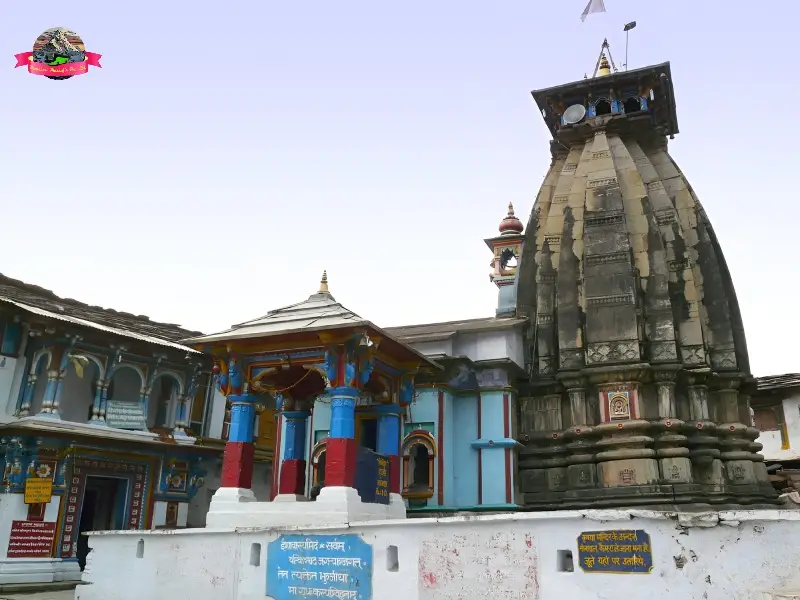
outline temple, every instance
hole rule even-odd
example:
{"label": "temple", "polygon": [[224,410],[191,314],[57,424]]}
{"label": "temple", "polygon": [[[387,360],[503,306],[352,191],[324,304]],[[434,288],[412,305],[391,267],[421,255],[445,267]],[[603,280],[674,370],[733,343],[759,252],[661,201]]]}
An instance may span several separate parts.
{"label": "temple", "polygon": [[210,358],[178,342],[193,333],[174,325],[155,322],[149,318],[88,305],[58,296],[47,290],[0,275],[0,440],[4,461],[0,515],[0,585],[79,580],[89,549],[85,532],[101,530],[135,530],[203,526],[210,501],[204,482],[216,485],[225,433],[225,402],[213,389]]}
{"label": "temple", "polygon": [[[319,291],[305,301],[215,335],[194,338],[184,342],[216,358],[224,392],[249,423],[253,404],[280,411],[272,496],[310,497],[331,486],[352,485],[355,447],[371,450],[391,461],[391,493],[401,496],[409,513],[494,509],[551,509],[687,503],[744,504],[771,502],[777,497],[765,467],[748,403],[757,383],[751,375],[743,327],[731,277],[710,222],[688,182],[667,151],[668,139],[679,132],[669,63],[615,73],[602,52],[594,77],[531,93],[551,135],[552,162],[525,228],[510,203],[496,235],[485,240],[492,255],[490,279],[499,289],[495,315],[482,319],[378,329],[335,302],[324,277]],[[222,486],[249,489],[249,446],[236,447],[230,438]],[[250,429],[234,425],[239,441],[249,443]],[[373,345],[379,349],[380,361],[373,362]]]}

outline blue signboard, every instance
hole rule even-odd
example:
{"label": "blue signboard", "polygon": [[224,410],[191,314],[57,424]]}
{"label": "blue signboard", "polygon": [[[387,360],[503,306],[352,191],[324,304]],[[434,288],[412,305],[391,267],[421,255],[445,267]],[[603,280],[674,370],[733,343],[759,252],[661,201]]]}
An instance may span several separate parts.
{"label": "blue signboard", "polygon": [[358,450],[354,486],[363,502],[368,503],[389,504],[389,479],[390,465],[389,461],[385,456],[378,454],[367,448],[361,447]]}
{"label": "blue signboard", "polygon": [[269,544],[267,556],[267,581],[266,594],[277,600],[289,600],[297,598],[325,598],[339,600],[372,600],[372,547],[363,541],[359,535],[283,535]]}
{"label": "blue signboard", "polygon": [[595,531],[581,533],[578,539],[578,562],[583,571],[588,573],[629,574],[635,573],[648,574],[653,570],[652,548],[649,534],[642,530],[611,530],[609,531]]}

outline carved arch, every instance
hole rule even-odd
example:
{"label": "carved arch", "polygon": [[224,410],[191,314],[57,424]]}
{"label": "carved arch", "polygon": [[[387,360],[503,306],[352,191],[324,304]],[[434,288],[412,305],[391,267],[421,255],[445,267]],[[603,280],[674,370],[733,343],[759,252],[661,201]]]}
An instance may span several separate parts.
{"label": "carved arch", "polygon": [[[403,467],[403,482],[402,497],[412,499],[427,499],[432,497],[434,493],[434,466],[437,453],[436,441],[428,431],[422,430],[414,430],[405,437],[401,447]],[[412,459],[419,460],[416,455],[415,447],[421,447],[427,455],[427,482],[423,482],[424,487],[411,487],[414,483],[411,471],[412,465]]]}
{"label": "carved arch", "polygon": [[325,456],[326,458],[327,444],[327,437],[318,442],[313,448],[311,453],[312,469],[312,486],[315,486],[319,484],[319,470],[320,460]]}
{"label": "carved arch", "polygon": [[45,368],[45,372],[49,367],[50,363],[52,360],[52,351],[48,348],[42,348],[35,352],[31,361],[31,366],[29,374],[36,377],[40,361],[46,354],[47,360]]}

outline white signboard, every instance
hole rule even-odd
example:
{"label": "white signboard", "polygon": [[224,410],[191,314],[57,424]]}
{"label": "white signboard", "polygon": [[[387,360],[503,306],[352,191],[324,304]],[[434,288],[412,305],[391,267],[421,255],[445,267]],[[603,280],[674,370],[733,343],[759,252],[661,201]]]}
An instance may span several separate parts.
{"label": "white signboard", "polygon": [[141,402],[116,401],[108,400],[106,408],[106,422],[108,426],[121,429],[136,430],[147,430],[146,416]]}

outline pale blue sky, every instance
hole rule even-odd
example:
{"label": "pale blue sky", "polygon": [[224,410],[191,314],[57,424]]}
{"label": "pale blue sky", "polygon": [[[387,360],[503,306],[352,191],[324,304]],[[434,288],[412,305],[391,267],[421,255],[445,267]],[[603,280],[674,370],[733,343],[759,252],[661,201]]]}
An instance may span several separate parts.
{"label": "pale blue sky", "polygon": [[[34,9],[28,1],[0,4],[0,38],[7,66],[0,69],[0,196],[3,203],[1,272],[69,296],[210,332],[303,299],[315,290],[324,267],[337,300],[383,326],[492,315],[497,291],[488,279],[490,254],[482,240],[494,234],[510,200],[525,223],[549,162],[548,134],[528,92],[575,80],[592,71],[602,38],[608,36],[618,67],[624,62],[624,22],[638,20],[630,45],[631,68],[671,60],[681,132],[670,149],[698,193],[721,240],[739,294],[754,372],[762,374],[800,370],[794,355],[799,328],[795,308],[800,291],[795,264],[799,209],[792,177],[797,172],[800,126],[791,115],[798,93],[795,2],[736,3],[720,0],[653,2],[605,0],[609,12],[578,20],[586,0],[477,2],[473,0],[289,2],[262,0],[127,2],[87,0]],[[38,33],[55,25],[78,31],[89,50],[103,54],[103,69],[57,83],[13,68],[13,54],[29,50]]]}

